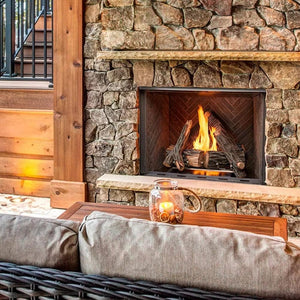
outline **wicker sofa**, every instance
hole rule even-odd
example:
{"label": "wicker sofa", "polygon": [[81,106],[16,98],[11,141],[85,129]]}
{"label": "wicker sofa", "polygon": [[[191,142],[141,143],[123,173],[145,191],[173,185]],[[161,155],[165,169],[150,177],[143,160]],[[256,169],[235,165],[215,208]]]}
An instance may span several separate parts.
{"label": "wicker sofa", "polygon": [[177,226],[134,219],[126,219],[119,216],[98,212],[94,212],[84,220],[81,224],[67,220],[40,219],[21,216],[0,215],[0,295],[8,298],[69,299],[259,299],[300,299],[300,249],[278,237],[270,237],[249,233],[216,228],[191,226]]}

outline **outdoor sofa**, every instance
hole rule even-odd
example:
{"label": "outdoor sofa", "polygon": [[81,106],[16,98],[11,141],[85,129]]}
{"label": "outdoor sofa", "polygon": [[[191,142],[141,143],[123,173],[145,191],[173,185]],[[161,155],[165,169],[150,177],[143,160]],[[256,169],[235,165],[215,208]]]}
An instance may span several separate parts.
{"label": "outdoor sofa", "polygon": [[69,220],[43,219],[22,216],[0,215],[0,294],[9,298],[56,299],[237,299],[300,299],[300,249],[281,238],[225,229],[184,225],[172,225],[137,219],[128,219],[115,215],[99,212],[94,212],[80,224]]}

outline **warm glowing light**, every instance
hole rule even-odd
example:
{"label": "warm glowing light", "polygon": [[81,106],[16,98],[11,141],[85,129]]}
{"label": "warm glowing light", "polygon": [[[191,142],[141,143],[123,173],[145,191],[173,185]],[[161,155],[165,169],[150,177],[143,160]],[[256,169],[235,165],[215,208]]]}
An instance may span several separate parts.
{"label": "warm glowing light", "polygon": [[159,211],[162,212],[166,212],[170,214],[172,214],[174,211],[174,204],[171,202],[163,202],[159,204]]}
{"label": "warm glowing light", "polygon": [[199,132],[198,136],[194,142],[193,143],[193,149],[207,152],[205,151],[217,151],[217,142],[214,136],[215,129],[214,127],[210,128],[209,129],[208,122],[209,112],[204,113],[202,106],[199,106],[198,112],[199,126]]}

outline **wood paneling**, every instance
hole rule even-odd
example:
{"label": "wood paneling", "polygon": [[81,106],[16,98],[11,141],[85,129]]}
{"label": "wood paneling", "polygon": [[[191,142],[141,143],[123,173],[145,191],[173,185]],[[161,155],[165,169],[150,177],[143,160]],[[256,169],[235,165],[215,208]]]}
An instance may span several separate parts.
{"label": "wood paneling", "polygon": [[7,178],[1,176],[0,181],[0,193],[7,194],[26,195],[30,196],[49,197],[50,191],[50,181],[48,180],[29,179],[11,178],[7,177]]}
{"label": "wood paneling", "polygon": [[[83,151],[83,53],[82,49],[83,45],[83,20],[82,16],[83,12],[83,1],[77,0],[54,1],[54,25],[53,29],[54,39],[54,139],[54,179],[66,184],[66,188],[70,196],[64,198],[65,205],[70,205],[72,201],[85,200],[85,189],[73,190],[68,188],[68,182],[76,182],[84,186],[83,181],[84,156]],[[56,198],[56,192],[57,182],[52,180],[51,189],[51,195],[52,205],[56,207],[57,203]],[[71,195],[73,191],[76,198]]]}
{"label": "wood paneling", "polygon": [[68,208],[80,199],[82,199],[83,195],[85,195],[86,191],[86,183],[80,182],[62,181],[56,180],[52,180],[51,183],[51,205],[52,207],[61,208]]}
{"label": "wood paneling", "polygon": [[52,111],[22,110],[0,109],[0,137],[25,137],[31,139],[40,139],[49,140],[53,139],[53,115]]}
{"label": "wood paneling", "polygon": [[49,180],[53,178],[53,162],[52,158],[36,157],[28,155],[25,157],[17,156],[12,158],[10,153],[5,155],[0,153],[0,177],[4,175],[19,177],[36,178],[48,179]]}
{"label": "wood paneling", "polygon": [[53,110],[53,89],[45,90],[39,90],[17,89],[0,89],[0,108],[23,109],[32,109]]}
{"label": "wood paneling", "polygon": [[25,138],[13,137],[0,137],[0,152],[5,153],[19,154],[38,155],[53,156],[53,139],[50,140],[36,139],[31,138],[31,139],[24,137]]}

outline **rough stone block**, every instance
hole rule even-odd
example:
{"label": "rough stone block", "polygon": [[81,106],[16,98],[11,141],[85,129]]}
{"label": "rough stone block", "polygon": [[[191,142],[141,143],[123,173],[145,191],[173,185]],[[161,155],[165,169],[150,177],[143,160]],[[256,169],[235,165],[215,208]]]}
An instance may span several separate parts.
{"label": "rough stone block", "polygon": [[278,204],[260,203],[259,202],[258,207],[257,205],[258,210],[262,216],[275,217],[280,217],[280,213],[279,206]]}
{"label": "rough stone block", "polygon": [[283,90],[283,104],[285,108],[289,109],[293,109],[298,108],[300,109],[300,90]]}
{"label": "rough stone block", "polygon": [[285,25],[285,17],[283,13],[279,11],[273,9],[269,7],[260,6],[259,8],[258,6],[258,11],[265,21],[268,26],[279,26],[281,27]]}
{"label": "rough stone block", "polygon": [[270,7],[276,10],[285,12],[300,9],[300,5],[295,2],[296,1],[290,0],[270,0]]}
{"label": "rough stone block", "polygon": [[201,197],[201,202],[202,206],[201,211],[212,212],[216,212],[216,201],[218,200],[211,198]]}
{"label": "rough stone block", "polygon": [[134,61],[133,64],[133,74],[134,82],[135,82],[137,86],[151,86],[153,85],[154,73],[154,67],[153,62],[149,61]]}
{"label": "rough stone block", "polygon": [[[124,175],[136,175],[134,166],[134,162],[131,160],[125,161],[127,160],[120,160],[117,165],[114,171],[114,173]],[[126,156],[125,157],[126,159]]]}
{"label": "rough stone block", "polygon": [[257,89],[262,88],[267,89],[272,87],[272,84],[268,77],[265,74],[258,66],[256,66],[252,74],[250,79],[249,86],[250,88]]}
{"label": "rough stone block", "polygon": [[231,200],[221,199],[222,200],[217,200],[217,205],[216,203],[217,211],[217,212],[224,213],[229,213],[236,214],[237,212],[237,202],[235,200]]}
{"label": "rough stone block", "polygon": [[84,57],[87,58],[94,58],[96,55],[97,51],[101,50],[100,49],[100,41],[98,39],[92,38],[86,38],[84,44]]}
{"label": "rough stone block", "polygon": [[209,22],[212,16],[212,14],[210,11],[199,8],[185,8],[187,9],[183,9],[185,23],[185,27],[188,28],[193,28],[197,27],[200,28],[206,26]]}
{"label": "rough stone block", "polygon": [[205,32],[207,31],[199,29],[194,29],[193,32],[194,38],[195,36],[196,45],[195,49],[203,51],[206,51],[213,50],[215,46],[214,36],[211,34]]}
{"label": "rough stone block", "polygon": [[[92,155],[96,157],[96,156],[101,157],[107,157],[110,153],[112,149],[113,145],[114,144],[110,141],[98,140],[96,140],[86,145],[85,153],[88,155]],[[95,159],[94,163],[96,167],[97,165],[97,161]]]}
{"label": "rough stone block", "polygon": [[197,0],[167,0],[167,3],[172,6],[179,8],[181,8],[194,7],[199,6],[199,1]]}
{"label": "rough stone block", "polygon": [[120,108],[136,108],[137,106],[137,95],[136,91],[131,91],[133,92],[122,92],[120,95],[120,99],[119,104]]}
{"label": "rough stone block", "polygon": [[135,205],[137,206],[148,207],[149,205],[149,193],[139,192],[135,192]]}
{"label": "rough stone block", "polygon": [[[275,88],[288,89],[294,89],[296,85],[300,82],[300,62],[262,62],[261,61],[260,66],[274,85]],[[293,74],[293,76],[290,75]]]}
{"label": "rough stone block", "polygon": [[217,88],[221,87],[222,85],[220,73],[212,68],[205,64],[201,64],[197,69],[194,74],[194,86],[197,87]]}
{"label": "rough stone block", "polygon": [[134,197],[134,193],[133,191],[121,190],[116,190],[110,189],[109,192],[109,201],[124,202],[134,202],[135,198]]}
{"label": "rough stone block", "polygon": [[95,156],[94,159],[94,164],[98,169],[98,177],[99,177],[106,173],[113,173],[114,170],[119,160],[115,157],[107,157]]}
{"label": "rough stone block", "polygon": [[103,128],[104,129],[99,130],[98,135],[99,138],[105,140],[114,140],[115,134],[115,130],[113,125],[111,124],[108,125]]}
{"label": "rough stone block", "polygon": [[175,86],[183,86],[181,87],[191,86],[192,84],[189,72],[186,69],[178,67],[179,68],[173,68],[171,74],[172,74],[172,78]]}
{"label": "rough stone block", "polygon": [[111,106],[114,102],[118,102],[119,98],[119,93],[117,92],[105,92],[103,95],[103,105],[107,106]]}
{"label": "rough stone block", "polygon": [[256,203],[243,201],[238,201],[238,205],[237,214],[244,215],[249,215],[260,216],[260,213],[255,204]]}
{"label": "rough stone block", "polygon": [[85,22],[88,23],[94,23],[99,21],[100,15],[100,6],[98,2],[97,4],[93,5],[86,5],[85,10]]}
{"label": "rough stone block", "polygon": [[111,107],[107,106],[105,108],[104,106],[104,111],[106,116],[110,123],[114,124],[114,123],[119,121],[120,120],[121,110],[116,110]]}
{"label": "rough stone block", "polygon": [[286,110],[278,109],[267,109],[266,119],[268,122],[277,123],[287,123],[289,119],[288,113]]}
{"label": "rough stone block", "polygon": [[266,104],[266,108],[273,109],[281,109],[282,107],[282,91],[279,89],[268,89],[266,92],[266,96],[265,100]]}
{"label": "rough stone block", "polygon": [[157,61],[159,62],[155,62],[155,67],[154,82],[154,86],[173,86],[173,84],[171,78],[171,70],[167,62],[161,62]]}
{"label": "rough stone block", "polygon": [[282,125],[277,123],[268,123],[267,121],[266,132],[267,137],[271,138],[275,138],[280,137],[282,129]]}
{"label": "rough stone block", "polygon": [[249,8],[255,8],[255,4],[257,3],[257,0],[233,0],[232,5],[235,6],[241,6]]}
{"label": "rough stone block", "polygon": [[95,61],[94,64],[94,69],[99,72],[105,72],[110,70],[110,63],[107,61]]}
{"label": "rough stone block", "polygon": [[128,91],[132,91],[133,87],[133,83],[132,80],[122,80],[118,81],[115,81],[108,84],[107,89],[109,91],[115,91],[119,92]]}
{"label": "rough stone block", "polygon": [[249,51],[258,49],[258,45],[259,37],[257,33],[255,32],[254,28],[249,27],[245,27],[231,26],[232,27],[219,29],[216,33],[216,37],[217,47],[221,50],[242,50]]}
{"label": "rough stone block", "polygon": [[300,120],[299,122],[300,118],[300,109],[292,109],[294,110],[289,110],[288,113],[290,122],[294,124],[299,124]]}
{"label": "rough stone block", "polygon": [[88,91],[87,94],[86,106],[84,107],[87,109],[97,108],[101,108],[102,93],[97,91]]}
{"label": "rough stone block", "polygon": [[90,115],[91,119],[95,124],[100,125],[104,125],[109,123],[106,115],[104,111],[104,109],[93,109],[90,111]]}
{"label": "rough stone block", "polygon": [[284,168],[288,166],[288,160],[286,155],[277,154],[271,155],[267,154],[269,155],[266,155],[266,161],[267,167],[272,168]]}
{"label": "rough stone block", "polygon": [[289,169],[275,169],[267,168],[267,179],[266,181],[268,185],[282,187],[286,187],[291,188],[295,186],[295,183],[292,175],[291,174],[291,170]]}
{"label": "rough stone block", "polygon": [[120,121],[125,121],[125,122],[137,124],[138,122],[138,109],[122,109],[121,112]]}
{"label": "rough stone block", "polygon": [[127,136],[133,132],[134,132],[134,127],[132,123],[118,122],[116,124],[115,122],[116,132],[116,140],[120,140],[122,138]]}
{"label": "rough stone block", "polygon": [[183,43],[180,37],[172,30],[169,27],[165,26],[160,26],[156,28],[156,41],[155,48],[158,50],[183,50]]}
{"label": "rough stone block", "polygon": [[181,10],[171,6],[164,3],[157,2],[153,4],[153,6],[156,12],[161,18],[164,24],[175,25],[182,25],[183,23],[183,16]]}
{"label": "rough stone block", "polygon": [[103,30],[101,34],[101,49],[104,50],[111,50],[124,49],[125,42],[126,38],[126,32],[124,31],[107,30]]}
{"label": "rough stone block", "polygon": [[298,211],[297,207],[296,207],[292,205],[286,204],[284,205],[280,205],[280,210],[282,214],[290,215],[294,216],[298,216],[299,215],[299,211]]}
{"label": "rough stone block", "polygon": [[207,27],[208,30],[212,30],[218,28],[226,28],[232,26],[232,16],[223,16],[213,15],[210,21],[210,23]]}
{"label": "rough stone block", "polygon": [[298,156],[298,147],[297,142],[295,138],[269,138],[268,137],[267,142],[266,150],[268,154],[285,154],[289,156],[294,158]]}
{"label": "rough stone block", "polygon": [[99,191],[96,196],[96,203],[104,203],[108,201],[109,197],[109,189],[101,188],[100,187]]}
{"label": "rough stone block", "polygon": [[299,216],[293,217],[295,216],[285,215],[282,217],[287,219],[288,227],[288,236],[293,237],[300,237],[300,218]]}
{"label": "rough stone block", "polygon": [[126,49],[141,50],[145,50],[154,49],[155,35],[155,34],[150,31],[129,31],[126,36],[125,45]]}
{"label": "rough stone block", "polygon": [[94,167],[93,162],[93,157],[91,156],[86,156],[85,159],[85,168],[92,168]]}
{"label": "rough stone block", "polygon": [[289,11],[286,13],[287,23],[287,28],[292,29],[299,29],[300,27],[300,11],[294,10],[296,11]]}
{"label": "rough stone block", "polygon": [[200,0],[204,7],[205,8],[209,10],[214,11],[219,15],[223,15],[227,16],[231,14],[232,2],[232,0],[222,0],[224,1],[216,0]]}
{"label": "rough stone block", "polygon": [[124,6],[132,6],[134,2],[134,0],[106,0],[105,2],[107,7],[108,6],[113,7]]}
{"label": "rough stone block", "polygon": [[93,121],[90,119],[88,119],[85,123],[85,142],[87,143],[91,142],[95,139],[97,128],[97,124]]}
{"label": "rough stone block", "polygon": [[223,74],[222,79],[222,80],[224,87],[229,88],[249,88],[249,82],[250,78],[249,75],[245,74]]}
{"label": "rough stone block", "polygon": [[293,176],[300,176],[300,159],[290,159],[290,166],[291,172]]}
{"label": "rough stone block", "polygon": [[105,8],[103,9],[101,17],[101,22],[104,29],[109,30],[129,30],[133,29],[134,17],[134,12],[133,7],[127,7]]}
{"label": "rough stone block", "polygon": [[87,182],[92,183],[96,183],[96,180],[100,177],[99,172],[97,168],[85,168],[85,177]]}
{"label": "rough stone block", "polygon": [[186,50],[191,50],[194,48],[195,42],[193,34],[187,29],[183,27],[179,26],[169,26],[178,37],[179,37],[183,44],[183,49]]}
{"label": "rough stone block", "polygon": [[152,7],[150,6],[136,6],[135,9],[135,14],[134,29],[137,30],[143,31],[147,31],[151,29],[151,26],[155,26],[163,24],[160,18],[160,17],[156,15]]}
{"label": "rough stone block", "polygon": [[107,78],[109,82],[119,81],[122,80],[127,79],[131,79],[130,69],[128,68],[119,68],[107,72]]}
{"label": "rough stone block", "polygon": [[282,135],[283,138],[291,138],[296,136],[296,125],[294,124],[287,124],[283,126]]}
{"label": "rough stone block", "polygon": [[233,14],[233,23],[237,25],[255,27],[261,27],[265,26],[265,22],[257,13],[256,9],[246,9],[242,7],[238,7],[234,9]]}

